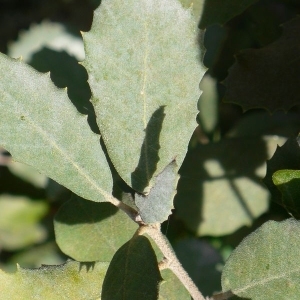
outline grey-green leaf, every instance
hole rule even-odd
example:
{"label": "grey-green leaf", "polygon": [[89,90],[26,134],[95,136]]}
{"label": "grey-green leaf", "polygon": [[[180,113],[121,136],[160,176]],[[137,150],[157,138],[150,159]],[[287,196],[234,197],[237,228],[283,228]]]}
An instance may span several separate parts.
{"label": "grey-green leaf", "polygon": [[93,25],[91,31],[83,35],[86,53],[86,58],[83,64],[89,72],[89,83],[93,93],[92,101],[96,111],[98,125],[110,157],[118,172],[125,182],[139,192],[148,193],[153,183],[150,179],[156,176],[175,158],[180,166],[187,151],[187,145],[192,133],[196,126],[197,102],[200,95],[199,83],[205,71],[204,67],[200,64],[199,51],[197,41],[197,27],[190,11],[182,7],[178,0],[130,0],[125,2],[121,0],[103,0],[99,8],[95,11]]}
{"label": "grey-green leaf", "polygon": [[41,74],[35,71],[30,67],[20,61],[11,59],[0,53],[0,68],[1,72],[0,89],[0,144],[13,155],[15,160],[28,164],[84,198],[99,202],[108,200],[112,189],[112,178],[108,164],[100,146],[99,136],[93,133],[90,129],[85,116],[79,114],[68,98],[66,91],[55,87],[47,74]]}
{"label": "grey-green leaf", "polygon": [[159,283],[162,280],[160,274],[155,253],[148,239],[143,236],[135,236],[117,251],[112,260],[107,271],[103,284],[101,299],[104,300],[130,300],[134,299],[153,300],[158,300],[158,295]]}
{"label": "grey-green leaf", "polygon": [[173,209],[173,199],[176,192],[176,188],[179,177],[176,171],[177,167],[176,162],[174,161],[170,164],[157,176],[155,185],[152,188],[147,196],[140,195],[136,194],[135,199],[135,203],[138,208],[140,215],[142,219],[145,223],[161,223],[165,221],[171,213],[171,209]]}
{"label": "grey-green leaf", "polygon": [[224,268],[222,276],[222,288],[224,292],[230,290],[235,294],[241,297],[254,300],[272,300],[299,299],[300,289],[300,272],[299,267],[300,245],[299,237],[300,233],[300,222],[294,219],[289,219],[282,222],[269,221],[243,240],[243,241],[236,249],[229,258]]}
{"label": "grey-green leaf", "polygon": [[109,203],[98,203],[87,201],[75,196],[63,205],[55,216],[54,225],[56,241],[62,251],[69,256],[79,261],[93,261],[97,260],[106,261],[110,261],[118,248],[131,238],[137,228],[137,224],[133,222],[125,213]]}
{"label": "grey-green leaf", "polygon": [[101,288],[105,273],[107,271],[108,263],[96,262],[91,264],[80,263],[73,261],[69,261],[63,265],[53,266],[47,266],[45,265],[37,269],[24,269],[19,267],[16,273],[10,274],[4,272],[0,269],[0,275],[1,287],[0,300],[23,300],[36,299],[59,300],[88,300],[100,300]]}

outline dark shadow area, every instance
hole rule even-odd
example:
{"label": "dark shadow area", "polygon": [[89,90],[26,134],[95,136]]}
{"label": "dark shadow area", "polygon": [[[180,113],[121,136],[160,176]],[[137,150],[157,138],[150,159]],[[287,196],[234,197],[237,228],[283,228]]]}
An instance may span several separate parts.
{"label": "dark shadow area", "polygon": [[221,271],[217,269],[217,266],[224,264],[224,262],[221,256],[216,249],[215,249],[207,242],[199,239],[193,238],[187,238],[180,240],[174,244],[174,248],[176,255],[180,261],[182,265],[204,296],[208,296],[212,295],[216,291],[221,290]]}
{"label": "dark shadow area", "polygon": [[64,51],[58,52],[44,47],[43,49],[33,55],[31,60],[30,65],[40,72],[50,72],[51,79],[57,87],[62,88],[67,87],[68,95],[70,99],[80,113],[88,115],[88,121],[91,128],[94,132],[99,133],[98,127],[96,123],[96,119],[94,109],[90,101],[91,95],[91,91],[87,81],[88,79],[88,75],[86,69],[81,65],[78,62],[75,58]]}
{"label": "dark shadow area", "polygon": [[131,175],[131,180],[133,189],[139,192],[143,192],[148,185],[153,175],[156,170],[159,159],[158,153],[160,148],[159,139],[165,114],[164,112],[165,106],[160,106],[152,115],[149,121],[145,130],[145,137],[141,149],[140,157],[139,162],[135,170]]}
{"label": "dark shadow area", "polygon": [[55,221],[66,224],[82,224],[99,222],[115,214],[118,210],[118,208],[109,203],[99,203],[91,201],[88,201],[73,194],[70,200],[63,204],[55,216]]}
{"label": "dark shadow area", "polygon": [[85,268],[88,273],[89,271],[94,269],[95,265],[95,262],[80,262],[80,265],[79,270],[81,271]]}
{"label": "dark shadow area", "polygon": [[25,181],[13,174],[12,174],[8,168],[4,166],[0,166],[0,194],[7,193],[5,194],[18,195],[25,195],[33,199],[44,199],[46,195],[44,189],[35,187],[34,185]]}
{"label": "dark shadow area", "polygon": [[105,155],[112,174],[113,180],[113,190],[112,192],[113,196],[120,200],[122,199],[122,194],[123,192],[132,194],[132,196],[135,192],[120,176],[113,164],[108,154],[107,149],[104,143],[102,138],[100,138],[100,143],[102,150],[103,151]]}

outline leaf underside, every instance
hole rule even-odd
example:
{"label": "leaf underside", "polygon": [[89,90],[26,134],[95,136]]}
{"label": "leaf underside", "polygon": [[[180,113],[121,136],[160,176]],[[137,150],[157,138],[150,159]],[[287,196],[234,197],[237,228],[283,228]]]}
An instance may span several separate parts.
{"label": "leaf underside", "polygon": [[199,51],[196,39],[197,35],[196,25],[190,11],[183,8],[177,0],[130,0],[125,3],[121,0],[104,0],[95,12],[93,24],[91,31],[83,34],[86,53],[86,58],[83,64],[89,72],[89,83],[93,94],[92,101],[96,112],[98,125],[110,157],[118,172],[125,182],[139,192],[148,193],[153,183],[150,178],[157,176],[175,157],[178,165],[182,163],[191,134],[196,126],[197,102],[200,95],[199,82],[205,71],[198,58]]}
{"label": "leaf underside", "polygon": [[56,215],[54,221],[54,225],[56,241],[62,251],[69,256],[78,261],[110,261],[117,249],[130,239],[137,228],[137,224],[133,222],[125,213],[109,203],[98,203],[87,201],[76,196],[73,196],[70,201],[66,202],[60,209]]}
{"label": "leaf underside", "polygon": [[300,230],[299,220],[289,219],[282,222],[269,221],[253,233],[245,238],[241,244],[235,249],[225,265],[222,276],[222,288],[224,292],[230,290],[235,294],[246,299],[261,300],[271,300],[275,299],[280,300],[290,299],[295,300],[299,298],[300,288],[300,271],[299,266],[300,244],[299,240]]}
{"label": "leaf underside", "polygon": [[6,150],[10,152],[15,160],[28,164],[84,198],[98,202],[107,201],[112,189],[112,180],[110,170],[104,154],[100,146],[99,136],[92,132],[87,122],[86,117],[78,113],[68,98],[66,90],[56,88],[51,81],[49,75],[36,72],[30,67],[18,60],[11,59],[0,53],[1,80],[0,85],[0,119],[2,123],[0,127],[0,143]]}

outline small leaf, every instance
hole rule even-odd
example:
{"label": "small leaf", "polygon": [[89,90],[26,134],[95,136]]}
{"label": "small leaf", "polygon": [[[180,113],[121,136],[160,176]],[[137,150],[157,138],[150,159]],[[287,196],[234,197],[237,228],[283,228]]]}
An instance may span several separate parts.
{"label": "small leaf", "polygon": [[272,177],[274,183],[280,191],[282,195],[282,204],[289,212],[293,214],[293,216],[299,218],[300,214],[300,170],[279,170],[274,173]]}
{"label": "small leaf", "polygon": [[106,261],[110,261],[115,251],[127,241],[133,234],[137,228],[137,224],[132,221],[125,213],[109,203],[96,203],[82,199],[74,195],[70,200],[63,205],[55,216],[54,225],[56,241],[62,251],[69,256],[79,261],[93,261],[97,260]]}
{"label": "small leaf", "polygon": [[[299,218],[300,216],[299,198],[291,197],[286,194],[286,189],[293,187],[293,191],[296,187],[295,188],[295,184],[298,180],[294,180],[290,181],[283,175],[287,172],[279,173],[273,178],[277,171],[282,170],[289,170],[290,175],[297,176],[300,169],[300,151],[298,139],[294,138],[290,138],[282,147],[278,147],[275,153],[271,159],[267,163],[267,173],[263,181],[270,191],[272,195],[271,200],[283,206],[289,212],[295,217]],[[283,183],[283,185],[279,187],[279,183]]]}
{"label": "small leaf", "polygon": [[105,273],[109,263],[97,262],[90,264],[79,263],[74,261],[69,261],[62,265],[52,266],[44,265],[37,269],[24,269],[19,267],[16,273],[8,274],[0,270],[1,291],[0,296],[0,300],[46,299],[49,300],[88,300],[96,300],[100,299],[101,288]]}
{"label": "small leaf", "polygon": [[148,239],[143,236],[135,236],[117,251],[112,260],[107,271],[103,284],[101,300],[130,300],[134,299],[153,300],[158,300],[158,295],[159,283],[162,280],[160,274],[155,253]]}
{"label": "small leaf", "polygon": [[20,249],[42,241],[46,238],[46,233],[44,228],[39,224],[38,224],[42,217],[47,213],[48,205],[44,202],[36,200],[35,201],[23,196],[18,196],[0,195],[0,244],[2,249],[11,250]]}
{"label": "small leaf", "polygon": [[300,223],[294,219],[289,219],[282,222],[269,221],[253,233],[245,238],[242,242],[234,251],[227,261],[222,274],[222,288],[224,292],[230,290],[235,294],[241,297],[254,300],[273,300],[298,299],[300,292],[300,272],[299,267],[300,243],[299,239],[300,231]]}
{"label": "small leaf", "polygon": [[104,0],[95,12],[92,30],[83,35],[86,52],[86,58],[83,64],[89,72],[89,83],[93,94],[92,101],[94,106],[98,124],[109,155],[116,169],[125,182],[138,192],[147,194],[154,183],[150,179],[157,176],[175,157],[178,165],[182,163],[192,133],[196,126],[197,102],[200,96],[199,83],[205,71],[204,67],[200,63],[197,41],[197,27],[189,10],[184,9],[177,0],[130,0],[125,2],[121,0]]}
{"label": "small leaf", "polygon": [[287,111],[293,106],[300,103],[300,97],[298,91],[298,79],[300,75],[300,65],[299,54],[300,40],[299,36],[300,26],[300,18],[298,17],[286,23],[283,27],[283,33],[281,37],[271,44],[260,49],[250,49],[244,50],[237,55],[235,64],[231,68],[225,83],[227,87],[224,98],[225,102],[235,103],[241,106],[245,110],[256,108],[264,108],[272,112],[281,109]]}
{"label": "small leaf", "polygon": [[112,179],[109,167],[104,154],[100,146],[99,136],[93,133],[88,124],[85,116],[79,114],[68,98],[66,91],[58,89],[53,85],[48,75],[38,73],[28,66],[20,61],[11,59],[0,53],[1,80],[0,85],[0,118],[1,122],[0,131],[0,144],[11,153],[15,160],[28,164],[84,198],[98,202],[109,200],[112,189]]}
{"label": "small leaf", "polygon": [[173,209],[173,199],[176,192],[176,188],[179,177],[177,173],[177,166],[175,161],[173,161],[157,176],[156,180],[156,184],[152,188],[147,196],[140,195],[136,194],[135,199],[135,203],[138,208],[140,214],[142,219],[146,223],[161,223],[166,220],[171,213],[171,209]]}

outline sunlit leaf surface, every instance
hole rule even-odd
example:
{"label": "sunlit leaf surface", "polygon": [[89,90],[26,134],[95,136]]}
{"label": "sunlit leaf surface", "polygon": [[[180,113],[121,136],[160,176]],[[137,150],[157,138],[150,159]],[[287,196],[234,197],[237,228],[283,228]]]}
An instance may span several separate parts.
{"label": "sunlit leaf surface", "polygon": [[89,82],[93,95],[92,100],[97,117],[97,121],[111,160],[118,172],[125,182],[139,192],[148,192],[153,184],[151,178],[159,174],[174,158],[180,166],[186,153],[189,140],[196,126],[197,104],[200,95],[199,84],[205,70],[201,65],[199,57],[200,52],[197,42],[197,26],[189,10],[184,9],[177,0],[130,0],[125,2],[121,0],[104,0],[95,12],[91,31],[83,34],[86,53],[86,58],[83,64],[89,72]]}
{"label": "sunlit leaf surface", "polygon": [[300,253],[300,243],[299,239],[300,231],[300,223],[294,219],[289,219],[282,222],[269,221],[243,240],[242,242],[231,255],[224,268],[222,276],[222,287],[223,291],[231,290],[235,294],[246,299],[259,300],[283,300],[288,299],[295,300],[299,298],[300,288],[300,271],[298,262]]}

